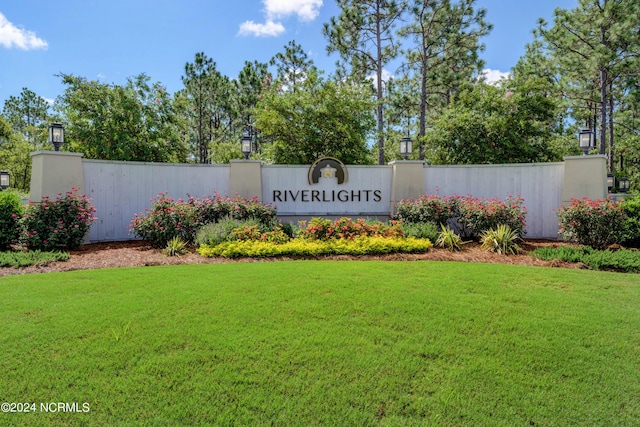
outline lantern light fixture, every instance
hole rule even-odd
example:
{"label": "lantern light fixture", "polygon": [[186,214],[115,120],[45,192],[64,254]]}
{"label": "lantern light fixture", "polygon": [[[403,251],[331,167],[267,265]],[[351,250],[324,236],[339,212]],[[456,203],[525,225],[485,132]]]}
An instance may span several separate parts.
{"label": "lantern light fixture", "polygon": [[52,123],[49,127],[49,141],[54,147],[54,151],[60,151],[60,147],[64,144],[64,127],[59,123]]}
{"label": "lantern light fixture", "polygon": [[590,129],[584,129],[579,132],[579,145],[581,149],[585,155],[591,150],[595,147],[595,139],[593,131]]}
{"label": "lantern light fixture", "polygon": [[400,141],[400,153],[404,159],[405,160],[407,160],[409,156],[412,152],[412,141],[410,137],[408,136],[404,136]]}
{"label": "lantern light fixture", "polygon": [[630,184],[628,177],[621,177],[619,181],[619,188],[620,192],[625,193],[629,190]]}
{"label": "lantern light fixture", "polygon": [[0,191],[5,190],[10,187],[10,173],[6,171],[0,171]]}
{"label": "lantern light fixture", "polygon": [[252,139],[250,135],[246,134],[244,134],[241,139],[241,150],[245,157],[245,160],[248,160],[250,155],[252,151]]}

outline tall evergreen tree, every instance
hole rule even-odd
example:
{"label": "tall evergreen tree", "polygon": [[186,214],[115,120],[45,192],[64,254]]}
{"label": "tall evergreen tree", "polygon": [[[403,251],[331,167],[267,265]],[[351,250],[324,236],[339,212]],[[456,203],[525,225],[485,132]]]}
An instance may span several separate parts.
{"label": "tall evergreen tree", "polygon": [[[564,78],[568,80],[567,85],[582,89],[579,93],[573,95],[574,99],[582,98],[582,109],[574,104],[574,108],[588,112],[585,116],[590,117],[592,109],[596,109],[599,132],[599,149],[602,154],[609,153],[609,170],[614,171],[614,148],[613,137],[615,130],[613,121],[613,113],[621,101],[620,96],[624,91],[615,91],[629,75],[637,74],[638,59],[640,55],[640,4],[635,0],[579,0],[578,7],[572,10],[556,9],[552,28],[543,19],[538,26],[537,33],[559,65],[560,71]],[[609,145],[607,151],[607,135],[609,135]],[[597,92],[592,89],[595,83]]]}
{"label": "tall evergreen tree", "polygon": [[474,10],[475,0],[460,0],[453,3],[449,0],[414,0],[409,9],[410,23],[401,29],[400,34],[409,40],[410,47],[404,51],[406,61],[403,68],[407,74],[411,74],[419,81],[418,120],[418,139],[420,143],[420,159],[424,159],[424,149],[423,140],[426,132],[427,110],[429,106],[436,107],[448,104],[452,95],[458,91],[461,84],[468,81],[483,68],[484,62],[479,57],[479,52],[485,48],[480,42],[480,38],[488,34],[492,26],[485,21],[486,9]]}
{"label": "tall evergreen tree", "polygon": [[312,60],[308,59],[308,55],[304,51],[301,45],[292,40],[284,48],[284,52],[279,52],[270,60],[269,65],[275,65],[277,70],[276,75],[276,79],[280,81],[285,89],[295,92],[304,80],[311,70],[315,70]]}
{"label": "tall evergreen tree", "polygon": [[378,164],[385,164],[384,143],[384,124],[383,111],[384,105],[383,70],[385,65],[398,56],[399,47],[395,32],[396,26],[400,19],[406,6],[405,2],[399,2],[391,0],[336,0],[341,10],[339,17],[332,17],[329,22],[324,24],[323,33],[328,39],[327,53],[338,52],[342,61],[339,65],[344,68],[350,67],[349,73],[358,79],[363,80],[371,75],[375,75],[375,91],[377,102],[376,114],[377,126]]}

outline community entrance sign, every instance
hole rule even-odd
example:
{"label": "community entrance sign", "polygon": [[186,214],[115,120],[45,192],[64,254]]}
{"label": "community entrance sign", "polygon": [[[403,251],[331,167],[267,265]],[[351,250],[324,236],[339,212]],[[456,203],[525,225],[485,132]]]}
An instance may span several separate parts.
{"label": "community entrance sign", "polygon": [[275,167],[263,166],[263,202],[276,204],[279,215],[328,215],[361,214],[376,215],[388,213],[390,197],[390,168],[374,169],[365,167],[351,166],[349,170],[340,160],[332,157],[322,157],[314,162],[310,167]]}

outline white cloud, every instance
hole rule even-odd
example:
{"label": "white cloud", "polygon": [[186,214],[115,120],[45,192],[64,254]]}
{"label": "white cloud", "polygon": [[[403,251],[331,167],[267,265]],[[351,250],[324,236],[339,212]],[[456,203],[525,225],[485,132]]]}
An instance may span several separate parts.
{"label": "white cloud", "polygon": [[319,9],[323,4],[323,0],[263,0],[263,4],[265,5],[265,11],[268,19],[285,18],[296,14],[301,21],[311,21],[318,17],[319,13]]}
{"label": "white cloud", "polygon": [[505,79],[510,76],[510,72],[502,72],[498,70],[484,69],[481,73],[481,78],[482,76],[487,84],[493,84],[498,83],[501,79]]}
{"label": "white cloud", "polygon": [[265,23],[257,23],[253,21],[246,21],[240,25],[239,35],[251,35],[261,37],[272,37],[277,36],[285,32],[285,27],[280,21],[291,16],[297,16],[300,21],[306,22],[311,21],[318,17],[319,13],[319,9],[323,4],[323,0],[262,0],[264,7]]}
{"label": "white cloud", "polygon": [[244,35],[251,35],[261,37],[270,37],[277,36],[284,32],[285,30],[284,26],[280,23],[268,20],[266,23],[256,23],[253,21],[246,21],[240,25],[239,34]]}
{"label": "white cloud", "polygon": [[0,45],[9,48],[16,47],[23,50],[40,49],[45,49],[48,47],[48,43],[42,39],[36,36],[34,32],[17,27],[13,24],[0,12]]}
{"label": "white cloud", "polygon": [[[386,84],[389,80],[394,78],[394,76],[387,70],[383,68],[382,73],[382,78],[383,86],[387,85]],[[375,88],[377,85],[377,74],[374,73],[368,76]]]}

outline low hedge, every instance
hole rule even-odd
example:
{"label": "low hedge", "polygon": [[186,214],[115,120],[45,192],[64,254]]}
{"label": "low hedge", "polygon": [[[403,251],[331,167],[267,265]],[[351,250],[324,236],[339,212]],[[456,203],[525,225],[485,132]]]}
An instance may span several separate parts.
{"label": "low hedge", "polygon": [[544,260],[558,260],[566,262],[581,263],[591,269],[635,273],[640,272],[640,251],[627,249],[609,250],[597,250],[587,246],[559,246],[557,247],[550,247],[538,248],[530,252],[530,256]]}
{"label": "low hedge", "polygon": [[318,240],[294,239],[282,244],[276,244],[264,241],[247,240],[241,241],[228,241],[214,246],[204,245],[197,250],[200,255],[206,257],[222,256],[227,258],[244,257],[304,256],[333,255],[373,255],[393,253],[425,253],[433,246],[430,240],[414,238],[357,237],[352,239]]}

